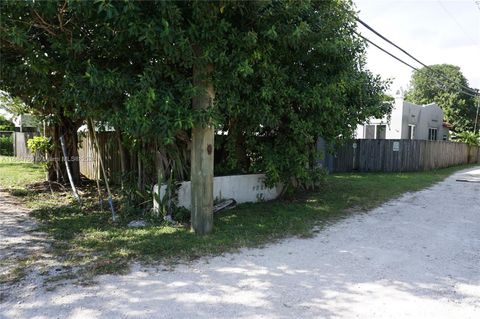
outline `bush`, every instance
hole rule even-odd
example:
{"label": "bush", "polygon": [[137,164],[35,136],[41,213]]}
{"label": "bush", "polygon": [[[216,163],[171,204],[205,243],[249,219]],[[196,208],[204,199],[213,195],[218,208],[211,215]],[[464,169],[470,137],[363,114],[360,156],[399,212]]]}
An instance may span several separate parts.
{"label": "bush", "polygon": [[456,141],[468,144],[470,146],[480,146],[480,133],[471,132],[467,131],[463,131],[465,132],[458,133],[453,136],[453,137]]}
{"label": "bush", "polygon": [[176,221],[182,223],[190,223],[191,217],[191,212],[187,209],[183,207],[177,207],[172,213],[172,218]]}
{"label": "bush", "polygon": [[11,156],[13,156],[13,139],[12,135],[8,136],[0,136],[0,155]]}
{"label": "bush", "polygon": [[47,152],[51,149],[52,145],[51,141],[49,138],[42,136],[36,136],[27,141],[27,146],[34,156],[35,160],[35,162],[42,161],[46,161],[45,157]]}

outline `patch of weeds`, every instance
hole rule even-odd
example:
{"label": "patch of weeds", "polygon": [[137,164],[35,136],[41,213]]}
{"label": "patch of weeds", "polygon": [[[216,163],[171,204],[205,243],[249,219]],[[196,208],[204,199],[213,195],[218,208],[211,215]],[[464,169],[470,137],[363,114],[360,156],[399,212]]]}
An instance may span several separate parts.
{"label": "patch of weeds", "polygon": [[13,196],[20,197],[25,197],[29,195],[32,195],[33,193],[27,189],[17,188],[12,188],[7,191]]}
{"label": "patch of weeds", "polygon": [[0,274],[0,284],[5,285],[10,285],[16,283],[20,281],[27,275],[29,268],[35,263],[37,258],[35,256],[31,256],[27,258],[14,259],[16,260],[9,259],[5,259],[2,263],[4,270],[2,274]]}
{"label": "patch of weeds", "polygon": [[0,274],[0,284],[5,285],[10,285],[20,281],[20,280],[24,278],[26,274],[25,267],[21,266],[22,265],[18,265],[8,270],[4,273]]}

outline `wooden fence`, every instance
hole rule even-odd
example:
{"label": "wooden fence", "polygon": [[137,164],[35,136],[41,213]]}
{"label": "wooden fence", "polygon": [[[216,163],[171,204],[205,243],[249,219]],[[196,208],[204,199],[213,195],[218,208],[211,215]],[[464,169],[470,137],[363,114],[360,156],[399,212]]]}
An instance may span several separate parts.
{"label": "wooden fence", "polygon": [[39,135],[39,133],[37,132],[14,132],[13,134],[13,138],[14,156],[18,158],[20,158],[24,160],[33,160],[33,156],[27,146],[27,141],[32,138]]}
{"label": "wooden fence", "polygon": [[446,141],[402,140],[380,140],[360,139],[342,146],[338,148],[333,158],[333,165],[332,170],[336,172],[343,172],[356,171],[367,172],[372,171],[393,172],[429,170],[463,164],[472,163],[480,163],[480,148],[475,146],[471,146],[461,143]]}
{"label": "wooden fence", "polygon": [[[121,173],[121,166],[118,142],[112,132],[97,132],[97,138],[100,150],[103,157],[103,163],[107,174],[111,180],[118,181]],[[79,133],[79,154],[80,172],[88,178],[95,179],[101,177],[99,159],[99,154],[92,149],[92,141],[88,135],[88,133]]]}
{"label": "wooden fence", "polygon": [[[322,165],[335,172],[345,172],[356,171],[367,172],[372,171],[391,172],[414,171],[428,170],[470,163],[480,163],[480,148],[461,143],[444,141],[406,140],[378,140],[360,139],[337,148],[335,155],[328,155]],[[121,165],[118,141],[112,132],[98,132],[97,136],[107,174],[113,182],[119,182],[121,174]],[[92,142],[85,132],[79,135],[79,152],[80,170],[82,174],[91,179],[99,177],[99,158],[97,153],[92,151]],[[137,157],[130,152],[128,172],[133,172],[137,171]],[[147,170],[146,174],[155,179],[155,172]],[[324,150],[326,145],[322,144],[319,149]]]}

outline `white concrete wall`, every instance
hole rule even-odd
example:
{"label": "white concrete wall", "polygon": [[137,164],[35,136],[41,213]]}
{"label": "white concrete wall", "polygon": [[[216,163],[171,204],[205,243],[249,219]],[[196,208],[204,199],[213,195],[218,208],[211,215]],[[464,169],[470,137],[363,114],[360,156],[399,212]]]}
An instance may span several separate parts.
{"label": "white concrete wall", "polygon": [[[280,185],[273,188],[267,188],[264,184],[265,178],[265,174],[250,174],[248,175],[237,175],[214,177],[214,199],[226,199],[233,198],[238,203],[254,202],[272,200],[276,198],[280,195],[282,189]],[[178,201],[177,205],[190,209],[191,205],[191,185],[190,180],[186,182],[181,182],[181,185],[178,191]],[[162,185],[160,188],[160,198],[164,197],[166,189],[166,185]],[[158,185],[154,185],[154,193],[158,195]],[[158,209],[158,205],[154,199],[154,209]]]}

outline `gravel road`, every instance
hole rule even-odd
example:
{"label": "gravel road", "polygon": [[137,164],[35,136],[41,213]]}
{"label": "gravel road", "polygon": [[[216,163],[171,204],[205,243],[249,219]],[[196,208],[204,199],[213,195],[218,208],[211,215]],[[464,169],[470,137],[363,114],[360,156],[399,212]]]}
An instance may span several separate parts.
{"label": "gravel road", "polygon": [[[428,189],[405,195],[365,214],[357,214],[323,230],[315,238],[286,240],[262,249],[248,249],[240,253],[202,260],[170,269],[162,267],[148,269],[134,264],[131,274],[123,276],[103,276],[98,279],[98,285],[83,287],[67,285],[50,292],[39,287],[23,298],[0,304],[0,318],[258,318],[480,318],[480,182],[458,182],[458,173]],[[468,174],[480,177],[480,168],[468,170]]]}

